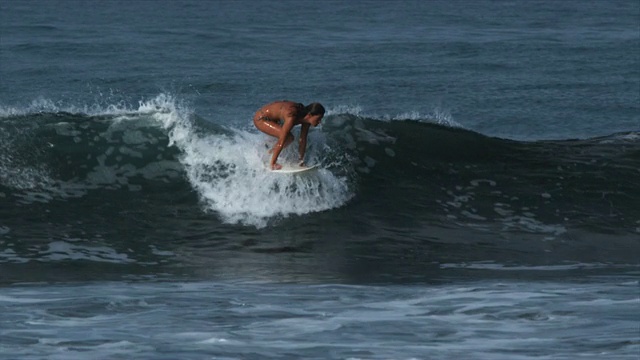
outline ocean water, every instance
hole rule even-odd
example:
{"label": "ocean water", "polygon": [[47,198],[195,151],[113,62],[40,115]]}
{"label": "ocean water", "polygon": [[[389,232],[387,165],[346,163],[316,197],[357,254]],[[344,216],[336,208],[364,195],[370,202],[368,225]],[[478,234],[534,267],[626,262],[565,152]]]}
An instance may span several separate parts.
{"label": "ocean water", "polygon": [[[639,1],[250,1],[0,1],[0,359],[637,359],[640,355],[640,7]],[[328,111],[322,125],[310,131],[306,162],[322,167],[309,175],[285,176],[265,171],[266,149],[275,142],[253,128],[251,117],[261,105],[277,99],[323,103]],[[281,160],[295,160],[295,149],[286,149]]]}

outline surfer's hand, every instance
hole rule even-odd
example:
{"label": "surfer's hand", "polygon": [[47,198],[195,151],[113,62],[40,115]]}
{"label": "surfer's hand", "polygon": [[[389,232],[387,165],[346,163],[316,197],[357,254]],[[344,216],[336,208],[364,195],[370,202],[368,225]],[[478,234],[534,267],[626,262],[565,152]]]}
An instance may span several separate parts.
{"label": "surfer's hand", "polygon": [[271,165],[271,169],[274,170],[280,170],[282,167],[282,165],[275,163]]}

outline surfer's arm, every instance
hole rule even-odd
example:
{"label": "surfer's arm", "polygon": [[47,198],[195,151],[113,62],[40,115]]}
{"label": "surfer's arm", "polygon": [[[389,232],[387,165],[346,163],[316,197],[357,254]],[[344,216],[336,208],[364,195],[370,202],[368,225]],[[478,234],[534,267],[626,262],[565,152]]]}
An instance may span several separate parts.
{"label": "surfer's arm", "polygon": [[304,158],[306,150],[307,140],[308,131],[310,126],[309,124],[302,124],[301,127],[299,142],[299,165],[303,166],[304,164]]}

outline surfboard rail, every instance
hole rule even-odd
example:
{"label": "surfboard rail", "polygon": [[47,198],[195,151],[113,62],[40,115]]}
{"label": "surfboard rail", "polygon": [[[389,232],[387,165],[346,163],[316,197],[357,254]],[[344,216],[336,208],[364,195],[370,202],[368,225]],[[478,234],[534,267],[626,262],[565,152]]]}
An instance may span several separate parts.
{"label": "surfboard rail", "polygon": [[268,170],[274,173],[289,174],[303,173],[319,168],[319,167],[318,163],[310,166],[306,166],[290,165],[285,164],[281,169],[275,170],[270,169]]}

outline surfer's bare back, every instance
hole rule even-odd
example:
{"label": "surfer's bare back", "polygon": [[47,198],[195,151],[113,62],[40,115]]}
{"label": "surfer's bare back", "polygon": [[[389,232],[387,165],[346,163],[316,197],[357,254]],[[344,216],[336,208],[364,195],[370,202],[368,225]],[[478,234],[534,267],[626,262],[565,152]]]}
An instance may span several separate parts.
{"label": "surfer's bare back", "polygon": [[256,127],[261,131],[278,139],[273,149],[269,150],[272,155],[270,163],[271,169],[277,170],[283,167],[277,163],[278,157],[283,149],[293,141],[294,137],[291,132],[292,128],[297,125],[302,125],[300,133],[299,144],[299,164],[304,166],[304,157],[306,149],[308,131],[311,124],[315,127],[320,123],[324,115],[325,111],[324,107],[319,103],[312,103],[306,106],[300,103],[284,100],[270,103],[265,105],[256,112],[253,120]]}

